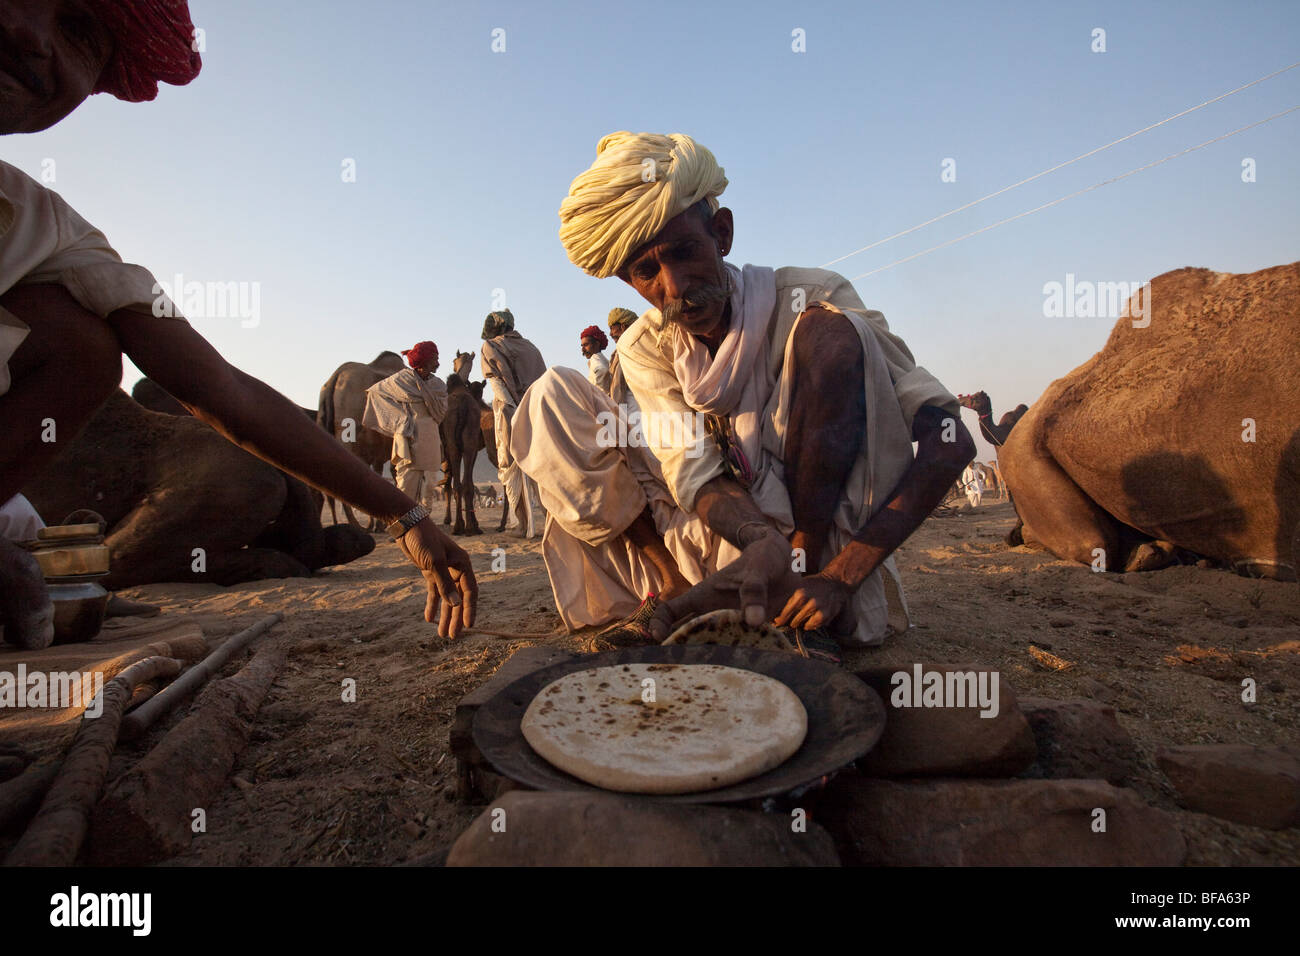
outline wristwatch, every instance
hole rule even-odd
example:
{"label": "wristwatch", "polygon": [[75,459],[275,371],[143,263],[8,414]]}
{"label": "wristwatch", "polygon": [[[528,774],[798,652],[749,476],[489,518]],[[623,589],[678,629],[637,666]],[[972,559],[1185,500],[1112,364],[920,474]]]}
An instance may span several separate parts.
{"label": "wristwatch", "polygon": [[427,508],[417,505],[388,526],[386,530],[394,539],[399,539],[412,528],[430,514]]}

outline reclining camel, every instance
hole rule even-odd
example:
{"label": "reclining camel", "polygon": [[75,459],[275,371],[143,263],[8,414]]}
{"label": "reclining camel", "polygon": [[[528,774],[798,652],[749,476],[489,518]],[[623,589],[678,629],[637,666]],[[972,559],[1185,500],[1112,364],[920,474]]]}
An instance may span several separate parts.
{"label": "reclining camel", "polygon": [[1300,543],[1300,262],[1243,275],[1192,268],[1177,269],[1151,280],[1145,328],[1121,317],[1100,353],[1051,385],[1013,429],[998,457],[1023,525],[1026,544],[1040,543],[1059,557],[1114,571],[1149,570],[1173,562],[1179,548],[1218,561],[1246,574],[1295,580]]}
{"label": "reclining camel", "polygon": [[111,571],[104,586],[113,589],[163,581],[199,581],[226,585],[265,578],[305,576],[318,568],[346,563],[373,551],[373,537],[347,524],[321,529],[319,503],[308,486],[249,454],[195,418],[150,412],[118,389],[43,473],[22,490],[46,521],[56,522],[77,509],[92,508],[106,519]]}

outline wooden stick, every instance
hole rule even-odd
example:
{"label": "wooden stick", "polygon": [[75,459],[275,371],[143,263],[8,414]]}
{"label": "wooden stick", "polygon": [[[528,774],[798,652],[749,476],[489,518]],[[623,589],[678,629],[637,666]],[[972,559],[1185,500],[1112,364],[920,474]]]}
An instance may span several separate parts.
{"label": "wooden stick", "polygon": [[214,682],[203,690],[188,716],[168,732],[151,752],[115,781],[95,807],[91,817],[86,859],[95,865],[137,866],[154,863],[183,851],[191,842],[196,809],[212,815],[214,800],[225,787],[227,777],[247,743],[257,711],[283,665],[285,653],[277,648],[263,648],[235,676]]}
{"label": "wooden stick", "polygon": [[158,719],[195,691],[212,676],[218,672],[233,655],[281,620],[283,616],[281,612],[275,612],[226,640],[223,644],[163,690],[127,715],[122,721],[121,735],[123,739],[129,740],[137,738]]}
{"label": "wooden stick", "polygon": [[117,738],[123,708],[137,684],[161,676],[174,676],[180,672],[181,662],[169,658],[154,657],[135,663],[108,682],[102,690],[102,709],[98,717],[83,716],[67,757],[33,821],[6,860],[6,866],[72,866],[85,835],[89,812],[101,793]]}
{"label": "wooden stick", "polygon": [[0,832],[17,829],[20,824],[25,824],[39,808],[41,802],[57,775],[60,764],[56,758],[28,767],[23,774],[0,785]]}

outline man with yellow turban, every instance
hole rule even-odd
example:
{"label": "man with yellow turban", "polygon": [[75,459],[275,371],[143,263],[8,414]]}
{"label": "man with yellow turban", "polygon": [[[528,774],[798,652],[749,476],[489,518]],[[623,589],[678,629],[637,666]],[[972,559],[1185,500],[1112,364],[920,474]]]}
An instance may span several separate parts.
{"label": "man with yellow turban", "polygon": [[[890,555],[939,503],[975,450],[960,421],[957,399],[916,361],[879,312],[866,309],[847,279],[826,270],[731,265],[725,261],[735,233],[732,213],[717,201],[728,182],[713,154],[688,136],[617,132],[601,139],[594,164],[576,178],[560,208],[560,236],[571,261],[595,277],[619,276],[653,306],[619,340],[620,365],[643,416],[637,429],[625,426],[615,405],[572,370],[551,369],[534,384],[516,416],[512,447],[524,471],[536,479],[551,517],[542,546],[561,615],[569,627],[602,623],[635,612],[604,635],[615,645],[662,640],[675,620],[718,607],[741,608],[751,627],[769,618],[814,652],[836,657],[840,646],[880,644],[889,629],[909,626],[900,582]],[[664,551],[694,586],[682,594],[665,565]],[[658,468],[667,500],[652,495],[643,474]]]}
{"label": "man with yellow turban", "polygon": [[609,363],[609,373],[607,393],[619,404],[628,404],[634,401],[628,389],[622,371],[617,346],[619,340],[623,334],[637,319],[637,313],[625,308],[614,308],[609,312],[608,323],[611,338],[615,341],[615,348]]}

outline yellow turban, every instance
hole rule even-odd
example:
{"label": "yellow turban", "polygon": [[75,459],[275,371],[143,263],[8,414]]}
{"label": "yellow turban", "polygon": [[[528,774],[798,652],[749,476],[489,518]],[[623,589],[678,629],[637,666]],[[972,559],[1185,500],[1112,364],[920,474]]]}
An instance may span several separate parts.
{"label": "yellow turban", "polygon": [[596,162],[574,180],[559,210],[561,225],[559,236],[571,261],[592,276],[603,278],[616,274],[633,251],[657,234],[669,221],[704,198],[715,212],[728,181],[712,153],[685,134],[667,135],[621,131],[604,136],[598,144]]}

